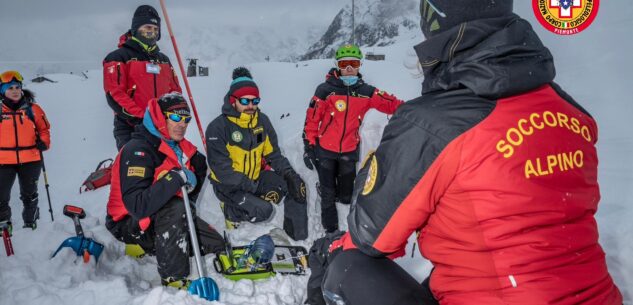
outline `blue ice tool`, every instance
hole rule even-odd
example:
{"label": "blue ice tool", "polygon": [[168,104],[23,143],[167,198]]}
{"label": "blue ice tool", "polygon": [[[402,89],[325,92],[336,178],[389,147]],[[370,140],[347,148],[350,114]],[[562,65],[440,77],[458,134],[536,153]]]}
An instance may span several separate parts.
{"label": "blue ice tool", "polygon": [[70,205],[64,205],[63,214],[73,219],[77,236],[68,238],[60,245],[51,258],[55,257],[58,252],[63,248],[72,248],[78,256],[83,256],[84,263],[88,263],[91,255],[95,257],[95,261],[97,262],[104,248],[102,244],[95,241],[91,238],[85,238],[82,227],[79,220],[85,218],[86,215],[84,209]]}

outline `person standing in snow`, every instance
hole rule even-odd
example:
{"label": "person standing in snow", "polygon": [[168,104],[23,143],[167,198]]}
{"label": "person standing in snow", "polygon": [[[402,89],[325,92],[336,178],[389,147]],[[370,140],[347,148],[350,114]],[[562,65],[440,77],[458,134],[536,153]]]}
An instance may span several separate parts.
{"label": "person standing in snow", "polygon": [[371,108],[387,114],[393,114],[403,102],[395,97],[364,82],[359,72],[362,62],[363,54],[358,46],[348,44],[341,47],[336,51],[336,67],[331,69],[326,76],[326,81],[318,86],[307,110],[303,136],[305,145],[304,154],[305,165],[310,169],[316,168],[318,173],[321,202],[321,220],[326,232],[332,232],[338,229],[338,217],[335,201],[347,204],[351,202],[353,185],[356,175],[356,165],[359,159],[360,141],[359,130],[365,115]]}
{"label": "person standing in snow", "polygon": [[[204,181],[207,168],[204,156],[197,151],[196,147],[184,138],[191,114],[187,103],[180,93],[169,93],[158,99],[151,99],[143,117],[143,123],[136,126],[131,140],[121,149],[114,162],[112,172],[112,184],[107,208],[106,227],[119,240],[126,243],[126,253],[137,256],[146,253],[156,255],[158,269],[163,285],[181,288],[188,287],[190,246],[184,202],[182,198],[181,187],[185,186],[189,192],[187,195],[194,203],[201,188],[199,181]],[[224,240],[209,224],[195,216],[195,224],[202,254],[214,253],[224,248]]]}
{"label": "person standing in snow", "polygon": [[157,43],[161,36],[160,25],[161,19],[154,7],[147,5],[141,5],[136,9],[132,21],[131,29],[120,37],[118,49],[108,54],[103,62],[103,76],[104,88],[108,104],[114,112],[114,128],[113,132],[118,150],[130,139],[135,126],[141,123],[145,109],[150,99],[159,97],[168,92],[182,92],[177,77],[168,57],[159,51]]}
{"label": "person standing in snow", "polygon": [[6,71],[0,75],[0,100],[1,104],[0,129],[0,222],[7,222],[11,229],[11,210],[9,204],[11,190],[17,174],[20,188],[20,198],[23,203],[22,219],[26,228],[36,229],[39,217],[38,198],[38,182],[42,165],[41,152],[47,150],[50,146],[50,125],[42,108],[35,102],[34,95],[31,91],[23,89],[23,77],[18,71]]}
{"label": "person standing in snow", "polygon": [[[243,220],[253,223],[266,221],[272,217],[274,209],[273,204],[278,204],[285,196],[283,229],[293,240],[302,240],[308,237],[308,222],[305,183],[282,154],[277,142],[277,135],[268,117],[258,109],[260,101],[259,90],[250,73],[246,68],[240,67],[233,70],[233,80],[225,97],[221,114],[209,124],[205,132],[209,167],[211,171],[211,180],[216,196],[221,200],[228,227],[233,227]],[[266,170],[267,164],[274,170]]]}
{"label": "person standing in snow", "polygon": [[[542,43],[527,21],[512,13],[513,0],[421,0],[421,27],[426,40],[415,47],[423,71],[422,96],[404,104],[386,126],[380,145],[360,172],[355,187],[356,200],[348,218],[349,232],[329,247],[331,253],[323,284],[323,293],[328,304],[584,304],[621,305],[623,300],[608,271],[604,252],[598,241],[598,230],[595,217],[600,196],[597,178],[597,126],[590,114],[553,82],[555,71],[552,54]],[[429,279],[421,286],[406,271],[389,259],[403,254],[408,238],[416,231],[420,252],[435,266]]]}

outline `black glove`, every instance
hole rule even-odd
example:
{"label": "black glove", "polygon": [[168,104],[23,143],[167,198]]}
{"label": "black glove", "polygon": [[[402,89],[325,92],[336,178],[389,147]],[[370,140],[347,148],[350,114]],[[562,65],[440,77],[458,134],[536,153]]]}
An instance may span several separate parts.
{"label": "black glove", "polygon": [[303,158],[305,164],[308,169],[313,170],[317,163],[316,162],[316,158],[314,145],[313,145],[307,144],[309,145],[305,145],[304,150]]}
{"label": "black glove", "polygon": [[36,142],[36,148],[41,151],[45,151],[49,148],[48,147],[41,139],[37,139]]}
{"label": "black glove", "polygon": [[302,179],[294,170],[290,170],[285,174],[284,178],[287,184],[288,188],[289,195],[298,203],[307,203],[306,196],[306,188],[305,183]]}

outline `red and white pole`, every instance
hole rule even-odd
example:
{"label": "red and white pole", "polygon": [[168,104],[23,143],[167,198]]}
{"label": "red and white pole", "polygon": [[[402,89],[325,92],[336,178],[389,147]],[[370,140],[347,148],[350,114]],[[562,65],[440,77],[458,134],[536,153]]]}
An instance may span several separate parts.
{"label": "red and white pole", "polygon": [[206,150],[206,143],[204,134],[203,130],[194,101],[188,81],[180,55],[176,40],[174,35],[172,29],[170,21],[164,1],[165,0],[160,0],[161,7],[168,29],[169,34],[172,42],[177,59],[181,74],[183,78],[188,96],[192,107],[195,118],[203,144]]}

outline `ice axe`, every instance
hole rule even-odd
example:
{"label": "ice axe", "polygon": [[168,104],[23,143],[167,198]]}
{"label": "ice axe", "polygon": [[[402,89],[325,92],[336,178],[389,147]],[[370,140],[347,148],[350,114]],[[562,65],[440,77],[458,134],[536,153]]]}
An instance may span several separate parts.
{"label": "ice axe", "polygon": [[197,268],[199,277],[198,279],[192,281],[188,289],[189,293],[193,295],[197,295],[205,300],[214,301],[219,300],[219,288],[213,279],[209,277],[206,277],[205,269],[203,267],[203,262],[201,258],[200,250],[191,209],[186,187],[182,186],[181,190],[184,202],[189,232]]}
{"label": "ice axe", "polygon": [[88,263],[92,254],[95,258],[96,263],[104,248],[102,244],[95,241],[91,238],[86,238],[83,231],[80,220],[86,217],[85,211],[81,208],[70,205],[64,205],[63,214],[69,217],[73,220],[75,226],[76,236],[68,238],[62,242],[51,258],[55,257],[60,250],[67,247],[73,249],[78,256],[83,256],[84,263]]}

